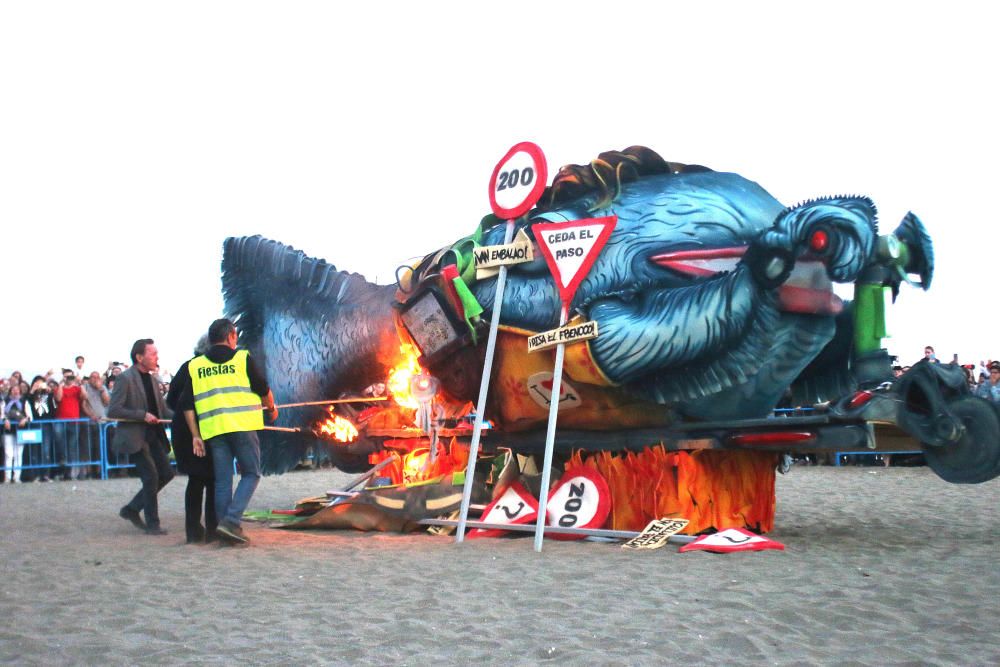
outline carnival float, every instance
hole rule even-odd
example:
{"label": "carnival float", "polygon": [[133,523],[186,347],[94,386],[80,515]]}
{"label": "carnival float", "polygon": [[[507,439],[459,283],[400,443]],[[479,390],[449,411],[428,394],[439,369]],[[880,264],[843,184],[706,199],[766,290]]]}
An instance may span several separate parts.
{"label": "carnival float", "polygon": [[[875,451],[886,446],[880,432],[906,438],[941,478],[953,483],[979,483],[1000,475],[1000,421],[992,405],[969,394],[959,367],[922,363],[896,379],[884,347],[886,314],[904,284],[929,289],[935,267],[931,239],[919,218],[910,212],[892,232],[879,234],[875,204],[864,196],[830,196],[787,207],[744,176],[668,161],[644,146],[603,153],[588,164],[564,166],[549,183],[542,151],[528,142],[516,145],[495,167],[489,190],[493,213],[468,227],[472,233],[397,270],[395,285],[378,285],[275,241],[256,236],[226,239],[222,267],[225,308],[240,330],[240,343],[264,363],[277,403],[290,406],[262,439],[265,471],[280,474],[310,454],[362,475],[352,488],[304,501],[295,509],[293,526],[411,531],[435,524],[458,528],[457,538],[504,534],[503,525],[535,525],[537,549],[543,532],[563,538],[642,531],[652,520],[681,519],[678,530],[690,535],[735,529],[766,534],[774,525],[776,469],[784,452]],[[853,284],[853,300],[838,298],[832,283]],[[779,404],[799,408],[775,416]]]}

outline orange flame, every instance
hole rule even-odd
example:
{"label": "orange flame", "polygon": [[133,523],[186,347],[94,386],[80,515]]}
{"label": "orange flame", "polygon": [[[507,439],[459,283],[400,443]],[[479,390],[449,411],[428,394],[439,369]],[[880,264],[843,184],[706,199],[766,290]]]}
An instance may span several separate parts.
{"label": "orange flame", "polygon": [[332,435],[335,440],[346,443],[351,442],[358,436],[358,430],[351,421],[336,414],[332,407],[328,407],[329,416],[328,419],[319,425],[318,432],[322,435]]}
{"label": "orange flame", "polygon": [[420,405],[410,392],[409,386],[411,378],[415,375],[420,374],[422,370],[418,362],[418,356],[413,346],[404,342],[399,348],[404,358],[391,370],[386,384],[396,404],[401,407],[416,410]]}

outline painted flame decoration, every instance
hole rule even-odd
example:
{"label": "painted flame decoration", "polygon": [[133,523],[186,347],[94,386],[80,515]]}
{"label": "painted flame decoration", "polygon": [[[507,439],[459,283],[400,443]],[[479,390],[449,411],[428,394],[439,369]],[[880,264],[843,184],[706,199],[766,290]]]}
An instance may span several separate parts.
{"label": "painted flame decoration", "polygon": [[750,528],[768,533],[773,527],[775,508],[775,469],[779,455],[766,452],[701,450],[668,452],[659,444],[639,452],[598,452],[585,456],[577,450],[565,467],[581,465],[595,468],[607,481],[612,493],[612,513],[606,526],[616,530],[641,530],[651,519],[678,515],[691,521],[682,533],[694,534],[710,528]]}
{"label": "painted flame decoration", "polygon": [[320,424],[317,430],[321,435],[327,435],[332,436],[335,440],[346,443],[351,442],[358,436],[358,430],[350,420],[335,414],[332,407],[328,407],[329,416],[328,419]]}
{"label": "painted flame decoration", "polygon": [[409,386],[411,378],[415,375],[420,374],[422,370],[418,362],[418,356],[413,346],[404,342],[400,347],[403,358],[391,371],[387,380],[386,385],[393,399],[398,406],[415,410],[419,408],[419,403],[410,392]]}

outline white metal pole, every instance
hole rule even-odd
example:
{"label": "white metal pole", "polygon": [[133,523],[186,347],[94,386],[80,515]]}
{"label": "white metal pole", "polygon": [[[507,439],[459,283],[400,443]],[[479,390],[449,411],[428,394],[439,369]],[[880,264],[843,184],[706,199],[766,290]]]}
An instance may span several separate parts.
{"label": "white metal pole", "polygon": [[[539,493],[538,514],[535,531],[534,544],[534,550],[539,553],[542,549],[546,517],[547,498],[549,491],[550,477],[554,446],[554,440],[557,422],[565,346],[564,342],[557,345],[553,375],[549,411],[541,485]],[[560,327],[565,326],[568,320],[568,304],[563,304],[560,320]]]}
{"label": "white metal pole", "polygon": [[[470,448],[456,537],[456,543],[463,543],[470,502],[485,410],[494,356],[497,335],[506,282],[507,266],[503,265],[499,268],[483,372],[477,405]],[[510,244],[513,238],[515,222],[508,219],[505,235],[504,245]]]}

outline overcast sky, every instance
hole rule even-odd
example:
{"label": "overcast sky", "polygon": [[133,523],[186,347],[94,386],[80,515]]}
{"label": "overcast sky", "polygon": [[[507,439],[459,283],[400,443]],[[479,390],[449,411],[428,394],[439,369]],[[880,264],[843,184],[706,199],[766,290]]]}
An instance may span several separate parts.
{"label": "overcast sky", "polygon": [[892,231],[909,209],[920,216],[934,237],[938,270],[929,294],[905,287],[893,313],[890,351],[914,362],[930,342],[946,360],[956,351],[965,362],[1000,354],[996,332],[997,162],[1000,109],[996,94],[996,28],[972,3],[884,6],[876,3],[762,3],[412,2],[33,2],[0,2],[0,244],[5,260],[0,373],[17,368],[28,374],[67,365],[80,352],[94,369],[126,357],[134,338],[156,338],[163,365],[172,368],[188,357],[195,339],[222,310],[219,266],[224,238],[259,233],[386,284],[397,265],[471,233],[488,208],[487,185],[493,167],[512,144],[528,139],[543,147],[552,173],[562,164],[586,162],[605,150],[643,143],[670,160],[741,173],[787,204],[830,194],[866,194],[877,202],[883,232]]}

